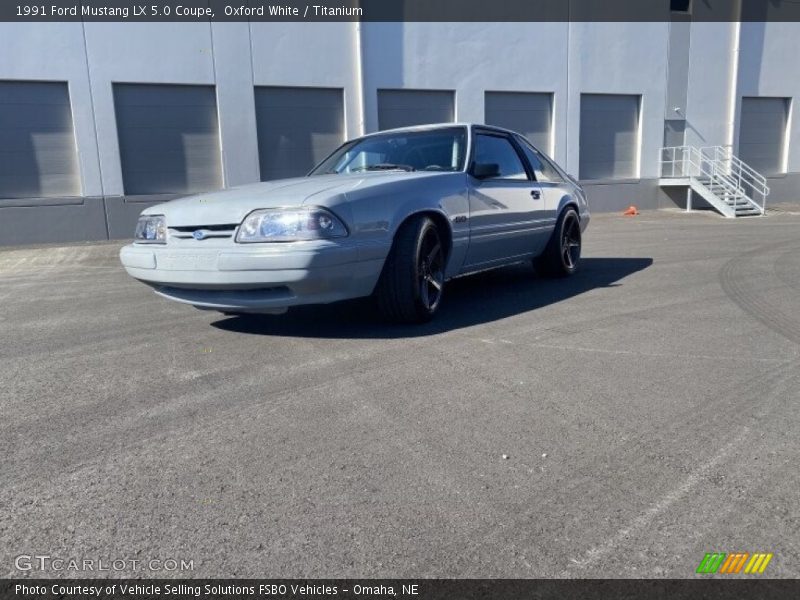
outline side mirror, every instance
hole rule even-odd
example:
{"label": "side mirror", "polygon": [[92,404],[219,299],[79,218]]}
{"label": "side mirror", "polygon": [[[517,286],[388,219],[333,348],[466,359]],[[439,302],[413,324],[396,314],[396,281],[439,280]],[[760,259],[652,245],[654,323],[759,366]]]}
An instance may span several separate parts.
{"label": "side mirror", "polygon": [[500,176],[500,169],[498,163],[474,163],[472,167],[471,173],[473,177],[483,180],[484,179],[495,178]]}

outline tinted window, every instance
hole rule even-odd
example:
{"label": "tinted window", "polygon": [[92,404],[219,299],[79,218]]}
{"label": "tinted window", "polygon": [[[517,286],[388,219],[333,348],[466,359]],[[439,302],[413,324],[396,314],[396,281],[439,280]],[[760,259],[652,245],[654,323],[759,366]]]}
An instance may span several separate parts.
{"label": "tinted window", "polygon": [[505,137],[481,134],[476,134],[475,139],[475,148],[474,163],[489,164],[495,163],[499,166],[500,178],[526,180],[527,175],[522,162],[511,142]]}
{"label": "tinted window", "polygon": [[549,160],[542,155],[539,151],[535,149],[526,142],[522,142],[521,145],[528,161],[535,174],[537,180],[544,182],[560,182],[564,180],[559,173]]}

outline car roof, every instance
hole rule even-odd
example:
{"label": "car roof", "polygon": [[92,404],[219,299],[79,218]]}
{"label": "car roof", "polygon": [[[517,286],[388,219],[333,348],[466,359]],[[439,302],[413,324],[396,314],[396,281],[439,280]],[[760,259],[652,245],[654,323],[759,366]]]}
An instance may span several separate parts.
{"label": "car roof", "polygon": [[362,138],[390,133],[425,131],[439,129],[459,127],[487,129],[505,133],[518,134],[518,132],[511,130],[495,126],[477,123],[463,122],[445,122],[410,126],[378,131],[363,135]]}

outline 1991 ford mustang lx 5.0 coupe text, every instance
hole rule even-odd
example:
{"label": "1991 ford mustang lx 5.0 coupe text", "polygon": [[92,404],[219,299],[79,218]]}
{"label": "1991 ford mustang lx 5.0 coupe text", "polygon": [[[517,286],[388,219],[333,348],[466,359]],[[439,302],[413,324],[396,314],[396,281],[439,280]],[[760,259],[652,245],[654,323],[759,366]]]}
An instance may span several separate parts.
{"label": "1991 ford mustang lx 5.0 coupe text", "polygon": [[305,177],[266,182],[178,199],[146,209],[139,218],[133,243],[121,249],[121,261],[131,276],[153,287],[160,296],[198,307],[228,313],[279,313],[294,305],[324,303],[374,294],[382,312],[393,321],[418,322],[429,320],[440,306],[446,281],[457,276],[533,259],[539,272],[556,277],[574,274],[580,257],[581,236],[590,219],[584,192],[572,178],[517,133],[484,125],[444,124],[384,131],[346,142]]}

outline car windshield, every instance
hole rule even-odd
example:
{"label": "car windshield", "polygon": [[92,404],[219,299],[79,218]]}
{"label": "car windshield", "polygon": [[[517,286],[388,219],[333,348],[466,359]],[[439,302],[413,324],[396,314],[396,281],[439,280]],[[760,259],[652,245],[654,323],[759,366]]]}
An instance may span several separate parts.
{"label": "car windshield", "polygon": [[465,127],[454,127],[419,131],[405,131],[374,135],[349,142],[343,145],[314,169],[309,175],[342,174],[369,171],[401,170],[406,171],[461,171],[465,160],[467,135]]}

